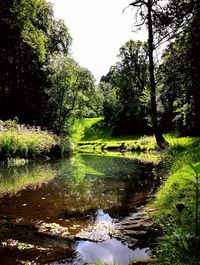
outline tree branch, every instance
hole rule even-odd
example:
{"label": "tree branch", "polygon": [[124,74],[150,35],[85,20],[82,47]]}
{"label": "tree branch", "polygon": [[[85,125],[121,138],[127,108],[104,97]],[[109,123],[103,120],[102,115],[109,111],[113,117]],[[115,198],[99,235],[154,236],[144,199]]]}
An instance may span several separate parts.
{"label": "tree branch", "polygon": [[128,5],[130,6],[134,6],[139,7],[143,5],[149,6],[147,5],[149,4],[142,0],[136,0],[130,4]]}
{"label": "tree branch", "polygon": [[122,13],[124,13],[126,9],[127,9],[131,6],[138,7],[143,7],[141,6],[146,5],[147,7],[147,3],[145,1],[141,0],[137,0],[133,2],[123,9]]}
{"label": "tree branch", "polygon": [[[154,45],[154,49],[158,48],[158,47],[174,37],[175,35],[175,33],[179,33],[179,34],[184,31],[184,28],[181,30],[177,32],[177,29],[176,28],[166,34]],[[183,24],[182,24],[181,27],[185,25]]]}

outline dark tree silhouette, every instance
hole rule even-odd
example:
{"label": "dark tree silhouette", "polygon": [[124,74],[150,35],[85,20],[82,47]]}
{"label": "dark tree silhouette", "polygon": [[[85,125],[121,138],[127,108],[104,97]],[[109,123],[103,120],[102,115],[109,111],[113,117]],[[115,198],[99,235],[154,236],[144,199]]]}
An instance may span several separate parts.
{"label": "dark tree silhouette", "polygon": [[153,22],[153,13],[157,11],[153,7],[157,7],[159,3],[159,1],[147,0],[148,1],[142,0],[136,0],[128,6],[132,6],[137,9],[136,12],[137,16],[139,13],[141,20],[141,22],[135,26],[147,25],[146,26],[148,30],[148,45],[149,67],[150,83],[151,105],[151,116],[154,134],[156,139],[156,141],[159,147],[163,149],[168,145],[161,132],[161,130],[159,126],[158,121],[156,98],[156,87],[154,67],[154,58],[153,53],[155,49],[154,41]]}

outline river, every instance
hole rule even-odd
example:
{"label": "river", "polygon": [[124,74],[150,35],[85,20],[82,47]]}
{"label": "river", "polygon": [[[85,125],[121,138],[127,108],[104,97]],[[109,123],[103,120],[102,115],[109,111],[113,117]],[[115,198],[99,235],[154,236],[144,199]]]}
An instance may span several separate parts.
{"label": "river", "polygon": [[124,240],[110,236],[96,240],[79,236],[82,232],[97,226],[103,223],[103,229],[110,229],[113,225],[137,210],[137,208],[144,204],[148,195],[152,193],[154,188],[154,182],[150,170],[145,170],[136,164],[133,159],[122,157],[99,156],[83,154],[69,158],[48,162],[33,162],[23,165],[8,165],[0,166],[0,264],[69,264],[80,265],[92,263],[98,260],[126,265],[133,259],[150,257],[149,245],[140,246],[136,244],[133,248]]}

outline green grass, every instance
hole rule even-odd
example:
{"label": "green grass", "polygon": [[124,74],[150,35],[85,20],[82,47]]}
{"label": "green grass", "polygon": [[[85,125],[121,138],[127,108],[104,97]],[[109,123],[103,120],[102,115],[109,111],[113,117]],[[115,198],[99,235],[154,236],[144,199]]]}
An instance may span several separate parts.
{"label": "green grass", "polygon": [[26,158],[24,159],[44,158],[48,155],[52,147],[60,143],[60,139],[54,134],[44,130],[42,130],[38,127],[32,127],[28,126],[20,125],[15,121],[9,121],[4,122],[0,121],[0,154],[1,160],[6,160],[14,158]]}
{"label": "green grass", "polygon": [[81,121],[77,122],[75,122],[72,131],[72,139],[76,141],[74,142],[85,143],[96,143],[109,142],[126,141],[130,141],[135,140],[139,138],[139,136],[132,135],[118,136],[113,136],[112,133],[111,129],[106,127],[101,116],[96,118],[86,118]]}
{"label": "green grass", "polygon": [[[169,149],[163,154],[162,161],[164,167],[164,171],[158,172],[161,178],[164,177],[163,183],[156,195],[156,199],[153,203],[153,206],[156,210],[154,214],[154,217],[158,226],[162,229],[163,235],[158,241],[158,244],[156,248],[156,254],[158,258],[157,264],[167,265],[168,264],[180,265],[187,264],[199,264],[200,256],[199,248],[200,238],[196,237],[195,232],[195,178],[193,170],[189,164],[196,165],[200,163],[200,138],[184,137],[178,138],[172,135],[167,135],[166,138],[170,144]],[[178,210],[178,205],[182,205],[184,209],[181,211]]]}
{"label": "green grass", "polygon": [[[143,136],[131,135],[113,136],[110,129],[106,127],[101,116],[97,118],[88,118],[84,119],[81,123],[75,123],[74,125],[72,137],[73,140],[78,143],[77,149],[79,152],[86,153],[100,154],[116,156],[121,156],[123,150],[125,156],[130,157],[144,161],[152,161],[157,164],[158,160],[158,156],[157,152],[153,152],[157,148],[155,139],[151,136]],[[138,153],[131,153],[133,151],[138,151]],[[141,152],[142,151],[149,151],[147,152]]]}

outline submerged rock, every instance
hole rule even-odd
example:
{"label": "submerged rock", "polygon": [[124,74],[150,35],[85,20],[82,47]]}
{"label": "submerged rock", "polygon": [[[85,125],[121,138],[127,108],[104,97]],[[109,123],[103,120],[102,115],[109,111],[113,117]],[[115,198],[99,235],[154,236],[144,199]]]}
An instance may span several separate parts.
{"label": "submerged rock", "polygon": [[69,238],[70,233],[68,232],[68,228],[60,226],[59,224],[55,223],[42,223],[37,225],[38,229],[38,232],[41,233],[53,236],[59,236],[63,238]]}
{"label": "submerged rock", "polygon": [[147,211],[143,209],[139,209],[139,211],[123,219],[119,223],[115,223],[109,220],[100,220],[84,229],[75,236],[75,239],[80,239],[92,241],[96,242],[100,242],[105,241],[113,237],[118,239],[125,243],[130,247],[133,247],[137,245],[141,245],[146,243],[150,241],[154,236],[155,232],[153,220],[152,220],[147,212],[153,209],[149,209]]}
{"label": "submerged rock", "polygon": [[98,242],[106,241],[107,240],[111,237],[115,230],[115,226],[112,222],[106,221],[100,221],[96,223],[86,228],[88,229],[83,229],[77,234],[75,238],[78,239],[88,240]]}
{"label": "submerged rock", "polygon": [[154,224],[149,214],[149,212],[153,210],[153,209],[148,208],[145,209],[139,209],[138,212],[134,213],[120,221],[116,225],[115,234],[114,232],[113,237],[115,237],[121,240],[127,244],[131,247],[136,244],[138,245],[142,245],[143,244],[148,243],[154,238],[155,234]]}

